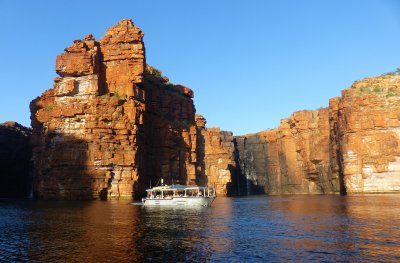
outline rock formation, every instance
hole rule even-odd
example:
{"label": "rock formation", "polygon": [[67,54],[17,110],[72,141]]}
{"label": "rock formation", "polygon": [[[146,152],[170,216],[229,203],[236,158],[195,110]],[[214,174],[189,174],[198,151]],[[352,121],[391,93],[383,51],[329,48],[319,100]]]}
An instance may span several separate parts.
{"label": "rock formation", "polygon": [[31,189],[30,167],[31,149],[30,151],[29,141],[31,134],[31,130],[15,122],[6,122],[1,124],[0,125],[0,165],[2,170],[0,174],[0,197],[27,197]]}
{"label": "rock formation", "polygon": [[166,77],[162,77],[161,72],[149,66],[145,79],[146,101],[146,109],[144,117],[145,141],[145,158],[146,168],[144,172],[146,181],[152,180],[153,185],[157,182],[159,178],[164,178],[167,183],[195,184],[196,178],[195,168],[196,166],[196,137],[195,110],[192,98],[194,95],[192,90],[184,86],[171,84]]}
{"label": "rock formation", "polygon": [[145,109],[143,83],[145,68],[143,33],[129,20],[123,20],[114,27],[110,28],[102,39],[98,43],[91,34],[80,40],[75,40],[72,46],[66,49],[56,60],[56,71],[62,78],[55,78],[53,88],[45,92],[31,103],[33,158],[35,170],[34,178],[35,194],[41,198],[57,198],[76,199],[102,196],[132,196],[137,189],[139,170],[144,168],[143,162],[138,156],[140,143],[143,138],[143,119]]}
{"label": "rock formation", "polygon": [[287,119],[282,120],[279,128],[258,133],[235,138],[238,151],[238,163],[242,173],[246,180],[246,188],[248,193],[284,194],[311,193],[331,193],[339,190],[338,176],[333,174],[330,167],[329,134],[329,113],[328,109],[324,108],[316,111],[301,111],[295,113]]}
{"label": "rock formation", "polygon": [[221,196],[230,195],[234,192],[232,181],[236,168],[234,157],[234,150],[233,136],[232,132],[222,131],[218,128],[205,128],[206,121],[204,117],[200,115],[196,115],[197,131],[197,161],[197,184],[215,186],[217,194]]}
{"label": "rock formation", "polygon": [[[34,183],[36,196],[40,198],[88,199],[101,197],[106,198],[120,198],[142,195],[145,188],[156,184],[162,177],[166,183],[197,184],[215,184],[218,188],[218,193],[226,194],[225,185],[230,179],[226,168],[229,164],[221,150],[222,145],[219,130],[199,128],[196,124],[192,90],[182,85],[174,85],[158,70],[146,64],[142,32],[129,20],[124,20],[108,30],[100,41],[96,41],[92,35],[88,35],[82,40],[77,40],[56,59],[56,72],[61,76],[55,79],[53,88],[45,92],[31,103],[33,159],[35,168]],[[214,167],[209,157],[213,154],[221,155]],[[203,151],[199,151],[197,144],[204,141]],[[210,145],[217,147],[215,151],[211,149]]]}
{"label": "rock formation", "polygon": [[331,161],[339,163],[340,170],[343,174],[344,184],[347,193],[400,192],[400,77],[392,73],[378,77],[364,79],[354,83],[350,88],[342,91],[342,97],[330,100],[332,143],[340,155]]}
{"label": "rock formation", "polygon": [[237,160],[239,172],[245,180],[248,193],[287,194],[350,193],[400,192],[400,186],[400,77],[395,74],[389,74],[377,77],[364,79],[355,83],[348,89],[342,91],[342,98],[331,98],[329,107],[314,111],[302,111],[294,113],[290,118],[282,120],[279,128],[248,135],[236,137],[235,142],[238,153]]}
{"label": "rock formation", "polygon": [[168,183],[207,185],[215,186],[219,195],[238,195],[256,193],[285,194],[362,193],[400,191],[400,77],[393,74],[361,80],[342,92],[342,97],[331,99],[329,107],[313,111],[300,111],[283,120],[277,129],[236,137],[230,132],[221,131],[217,128],[207,128],[205,117],[196,114],[193,102],[194,92],[186,86],[173,84],[158,70],[146,64],[142,30],[133,25],[132,20],[124,20],[108,30],[103,38],[97,42],[91,34],[81,40],[77,40],[56,59],[56,71],[60,77],[55,78],[53,87],[31,102],[31,116],[33,132],[31,139],[34,169],[34,192],[40,198],[86,199],[91,198],[118,198],[140,196],[150,184],[155,185],[161,177]]}

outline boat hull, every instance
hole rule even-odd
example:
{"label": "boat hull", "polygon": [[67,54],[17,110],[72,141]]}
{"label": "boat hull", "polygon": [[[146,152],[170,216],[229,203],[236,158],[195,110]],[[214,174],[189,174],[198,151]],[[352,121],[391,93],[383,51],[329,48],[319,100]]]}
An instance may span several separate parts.
{"label": "boat hull", "polygon": [[211,205],[215,198],[216,197],[209,196],[211,197],[175,197],[162,199],[152,198],[144,198],[143,197],[142,202],[144,206],[206,206],[204,207],[211,206]]}

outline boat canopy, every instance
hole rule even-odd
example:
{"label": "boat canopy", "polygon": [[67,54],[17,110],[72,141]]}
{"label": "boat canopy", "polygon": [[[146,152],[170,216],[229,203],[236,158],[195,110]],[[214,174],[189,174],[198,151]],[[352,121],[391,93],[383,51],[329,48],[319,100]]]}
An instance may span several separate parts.
{"label": "boat canopy", "polygon": [[211,189],[214,187],[205,187],[195,186],[177,185],[162,185],[164,186],[159,186],[151,188],[152,189],[148,189],[145,191],[157,191],[170,190],[174,191],[175,190],[181,190],[200,189],[198,190],[203,189],[209,188]]}

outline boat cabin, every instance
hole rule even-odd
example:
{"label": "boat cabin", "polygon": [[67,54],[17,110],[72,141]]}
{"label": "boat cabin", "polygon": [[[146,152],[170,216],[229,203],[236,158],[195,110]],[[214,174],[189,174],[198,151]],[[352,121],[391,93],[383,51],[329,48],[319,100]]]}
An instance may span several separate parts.
{"label": "boat cabin", "polygon": [[146,190],[148,199],[171,199],[175,197],[215,197],[215,189],[212,187],[189,186],[179,185],[163,185],[165,186],[160,186],[149,189]]}

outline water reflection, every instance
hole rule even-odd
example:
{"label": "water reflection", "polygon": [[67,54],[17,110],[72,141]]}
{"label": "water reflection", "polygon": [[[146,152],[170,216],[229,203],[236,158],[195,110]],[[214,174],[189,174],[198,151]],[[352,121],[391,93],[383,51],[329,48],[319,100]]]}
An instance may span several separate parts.
{"label": "water reflection", "polygon": [[379,198],[375,198],[372,196],[356,196],[348,198],[348,215],[351,219],[351,223],[349,226],[358,237],[355,247],[364,257],[362,258],[379,261],[389,261],[393,259],[400,260],[399,238],[400,236],[400,216],[399,197],[394,195],[383,195]]}
{"label": "water reflection", "polygon": [[169,260],[204,262],[210,260],[214,254],[219,253],[221,255],[231,250],[232,243],[230,222],[233,218],[231,213],[232,207],[229,199],[220,199],[214,204],[220,207],[220,209],[214,209],[209,207],[187,208],[178,208],[174,209],[161,207],[160,208],[144,207],[143,212],[144,231],[147,237],[144,242],[140,241],[135,243],[143,249],[150,247],[156,248],[147,255],[147,259],[160,260],[171,259]]}
{"label": "water reflection", "polygon": [[217,198],[212,207],[189,209],[156,208],[136,206],[124,201],[92,202],[0,202],[0,261],[91,262],[95,260],[99,262],[117,261],[122,262],[256,262],[270,261],[279,262],[293,261],[297,262],[320,261],[383,261],[387,262],[400,260],[400,206],[399,208],[400,195],[382,195],[378,196],[295,196],[232,198]]}

